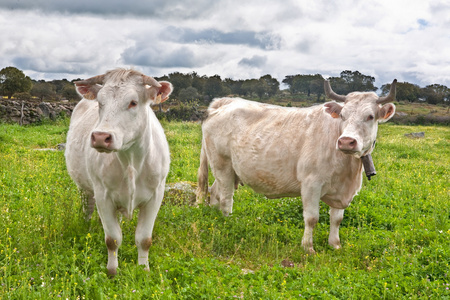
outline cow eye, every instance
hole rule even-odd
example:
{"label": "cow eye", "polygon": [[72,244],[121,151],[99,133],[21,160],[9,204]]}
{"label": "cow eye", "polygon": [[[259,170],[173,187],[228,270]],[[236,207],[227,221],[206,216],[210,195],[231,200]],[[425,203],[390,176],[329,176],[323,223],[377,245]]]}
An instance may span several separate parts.
{"label": "cow eye", "polygon": [[345,121],[346,119],[343,115],[342,113],[339,115],[342,120]]}
{"label": "cow eye", "polygon": [[373,115],[369,115],[367,119],[369,121],[373,120],[374,118],[374,116]]}
{"label": "cow eye", "polygon": [[137,102],[133,100],[129,103],[129,104],[128,108],[131,109],[129,108],[133,108],[137,106]]}

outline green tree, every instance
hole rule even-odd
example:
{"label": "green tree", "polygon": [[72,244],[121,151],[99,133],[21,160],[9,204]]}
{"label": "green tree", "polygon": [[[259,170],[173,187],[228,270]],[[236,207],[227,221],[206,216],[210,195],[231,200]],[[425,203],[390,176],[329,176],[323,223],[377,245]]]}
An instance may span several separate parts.
{"label": "green tree", "polygon": [[445,103],[443,102],[447,100],[447,98],[450,93],[450,91],[446,86],[438,84],[431,84],[433,85],[429,85],[422,89],[422,95],[425,99],[427,103],[434,104]]}
{"label": "green tree", "polygon": [[294,78],[300,75],[287,75],[282,81],[282,83],[286,84],[288,87],[290,93],[293,94],[295,93],[294,82]]}
{"label": "green tree", "polygon": [[320,98],[321,96],[324,92],[324,79],[321,74],[317,74],[313,76],[312,76],[310,81],[309,84],[309,88],[308,92],[311,93],[316,94],[317,96],[317,100],[315,101],[319,102],[321,101]]}
{"label": "green tree", "polygon": [[181,89],[178,96],[179,100],[183,102],[187,102],[191,101],[196,100],[199,98],[199,93],[198,95],[197,89],[191,86],[184,89]]}
{"label": "green tree", "polygon": [[265,81],[260,79],[260,80],[257,81],[255,85],[255,92],[258,96],[261,101],[262,99],[262,97],[268,94],[269,87]]}
{"label": "green tree", "polygon": [[343,78],[339,77],[330,77],[328,79],[333,90],[334,91],[338,94],[345,95],[349,93],[349,89],[347,84]]}
{"label": "green tree", "polygon": [[358,71],[354,71],[346,70],[340,73],[340,76],[344,81],[347,85],[348,91],[345,93],[349,93],[355,91],[376,91],[377,89],[378,88],[374,86],[375,78],[371,76],[369,76],[362,74]]}
{"label": "green tree", "polygon": [[192,79],[190,74],[185,74],[178,72],[173,72],[175,73],[170,73],[168,76],[168,81],[171,82],[174,87],[172,94],[173,97],[177,97],[182,88],[183,89],[184,89],[191,86],[192,82]]}
{"label": "green tree", "polygon": [[301,93],[307,94],[308,98],[312,94],[317,94],[318,100],[323,92],[323,79],[322,75],[318,74],[314,75],[301,75],[299,74],[294,76],[290,75],[285,77],[282,83],[289,85],[289,89],[292,94],[296,94]]}
{"label": "green tree", "polygon": [[31,79],[27,76],[20,70],[14,67],[7,67],[0,70],[0,94],[8,96],[10,100],[14,93],[30,92],[32,87],[32,83]]}
{"label": "green tree", "polygon": [[222,81],[219,75],[215,75],[208,78],[205,83],[204,89],[204,93],[208,96],[210,101],[214,98],[222,95]]}
{"label": "green tree", "polygon": [[191,85],[192,87],[196,89],[199,94],[202,94],[204,89],[205,83],[207,79],[207,77],[205,76],[199,76],[196,72],[192,72],[191,75],[192,80]]}
{"label": "green tree", "polygon": [[73,86],[73,83],[69,82],[67,79],[64,79],[60,80],[53,80],[49,82],[54,86],[54,90],[56,94],[61,94],[64,88],[69,84]]}
{"label": "green tree", "polygon": [[223,85],[227,87],[230,91],[230,94],[238,95],[243,96],[242,85],[244,81],[245,80],[238,80],[236,81],[230,78],[226,78],[223,83]]}
{"label": "green tree", "polygon": [[[406,100],[410,102],[414,102],[417,101],[420,96],[421,90],[419,86],[417,85],[406,82],[398,82],[396,86],[396,99],[399,100]],[[388,94],[390,89],[390,84],[386,84],[381,87],[382,93],[383,96]]]}
{"label": "green tree", "polygon": [[32,96],[38,97],[42,102],[45,98],[54,98],[56,94],[55,91],[55,87],[52,83],[48,82],[42,81],[35,82],[30,92]]}
{"label": "green tree", "polygon": [[73,83],[68,83],[66,84],[65,84],[61,91],[61,95],[63,99],[64,98],[68,100],[76,100],[80,98],[80,97],[76,91]]}
{"label": "green tree", "polygon": [[247,96],[251,97],[253,93],[257,92],[256,91],[256,87],[258,83],[258,80],[256,79],[248,79],[243,81],[241,88],[243,95],[243,96]]}
{"label": "green tree", "polygon": [[277,94],[279,92],[279,88],[280,84],[278,80],[277,79],[272,77],[272,76],[268,74],[261,77],[260,76],[260,81],[266,82],[265,83],[267,87],[267,91],[268,96],[273,96]]}

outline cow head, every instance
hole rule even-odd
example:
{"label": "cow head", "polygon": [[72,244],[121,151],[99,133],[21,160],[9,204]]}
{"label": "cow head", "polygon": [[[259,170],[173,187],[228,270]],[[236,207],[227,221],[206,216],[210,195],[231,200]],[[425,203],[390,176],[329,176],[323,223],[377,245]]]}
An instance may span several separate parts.
{"label": "cow head", "polygon": [[395,114],[395,105],[389,102],[395,101],[396,87],[397,80],[394,80],[391,85],[389,95],[385,97],[378,97],[374,92],[352,92],[345,96],[336,94],[331,88],[329,81],[326,80],[324,85],[326,94],[328,98],[338,101],[342,101],[345,103],[330,102],[325,104],[325,111],[333,117],[341,119],[340,126],[340,135],[336,143],[336,148],[342,152],[360,157],[371,153],[377,136],[378,123],[387,121]]}
{"label": "cow head", "polygon": [[149,103],[158,104],[164,102],[173,90],[171,83],[164,81],[158,82],[153,78],[145,75],[133,70],[117,69],[85,80],[75,82],[77,92],[86,99],[98,101],[99,112],[99,120],[95,128],[91,133],[91,146],[100,152],[108,152],[124,150],[128,149],[148,127]]}

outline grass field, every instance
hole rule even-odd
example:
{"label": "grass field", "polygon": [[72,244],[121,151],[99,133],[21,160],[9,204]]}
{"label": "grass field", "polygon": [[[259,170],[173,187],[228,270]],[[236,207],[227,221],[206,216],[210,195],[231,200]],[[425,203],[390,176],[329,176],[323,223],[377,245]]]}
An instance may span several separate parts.
{"label": "grass field", "polygon": [[[269,200],[244,186],[236,192],[233,215],[226,218],[217,210],[204,206],[175,205],[167,202],[162,206],[155,225],[153,245],[150,249],[150,273],[136,265],[137,251],[134,242],[135,219],[122,221],[124,237],[119,253],[118,276],[108,279],[106,267],[107,256],[103,230],[96,212],[90,222],[84,222],[79,192],[67,174],[63,152],[36,150],[54,147],[65,140],[69,120],[37,126],[0,125],[0,299],[274,299],[450,299],[450,174],[450,127],[438,127],[381,125],[373,157],[378,174],[370,182],[364,179],[363,188],[345,213],[341,228],[342,250],[333,250],[327,243],[329,226],[328,207],[321,204],[320,219],[314,234],[315,256],[307,255],[300,247],[304,226],[300,198]],[[164,125],[171,149],[172,163],[167,182],[196,181],[201,138],[200,124],[165,121]],[[424,131],[425,138],[412,140],[403,134]]]}

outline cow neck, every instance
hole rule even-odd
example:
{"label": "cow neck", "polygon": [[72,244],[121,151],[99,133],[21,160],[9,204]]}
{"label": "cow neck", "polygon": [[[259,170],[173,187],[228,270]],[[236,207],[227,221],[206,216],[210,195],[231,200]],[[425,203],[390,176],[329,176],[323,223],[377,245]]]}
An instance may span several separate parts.
{"label": "cow neck", "polygon": [[128,167],[132,166],[139,175],[143,167],[143,163],[145,162],[145,158],[148,154],[149,147],[147,146],[151,143],[152,137],[152,133],[150,125],[148,121],[148,112],[146,115],[146,120],[142,123],[147,125],[143,129],[139,131],[139,136],[135,140],[133,144],[127,149],[123,151],[119,151],[116,153],[119,160],[123,168],[125,171]]}

